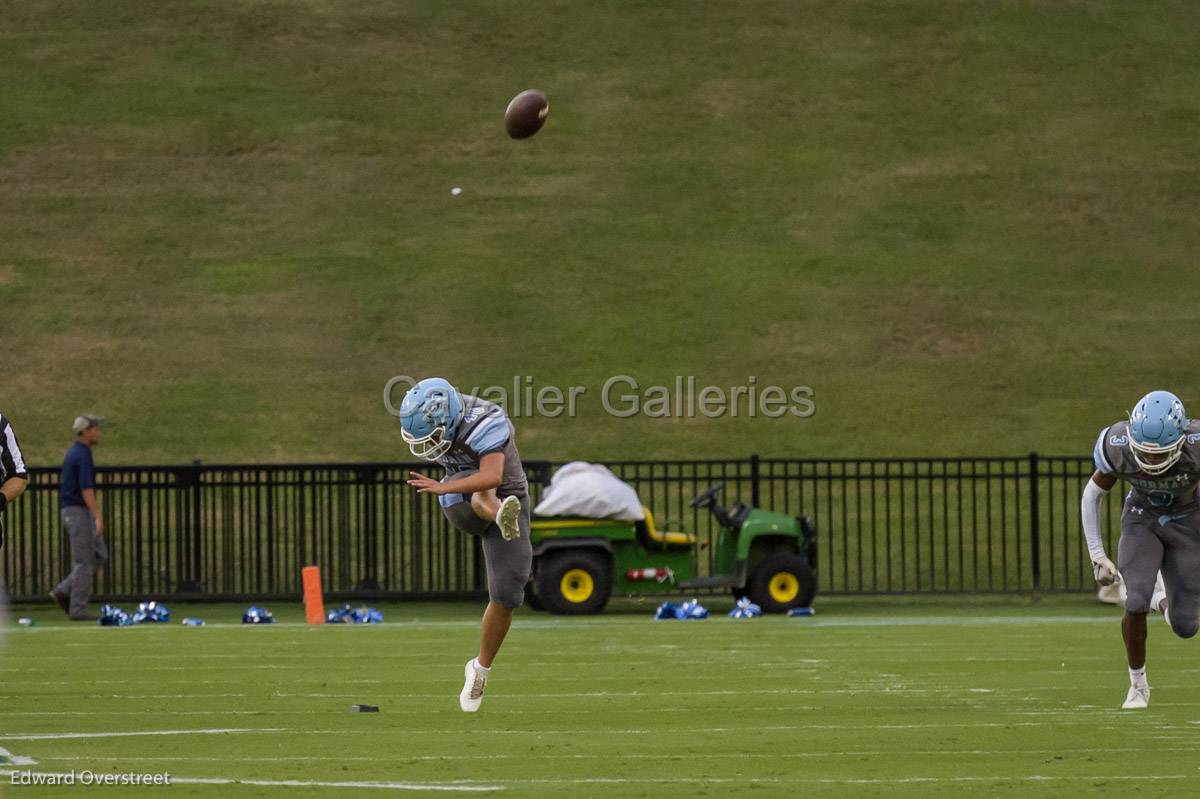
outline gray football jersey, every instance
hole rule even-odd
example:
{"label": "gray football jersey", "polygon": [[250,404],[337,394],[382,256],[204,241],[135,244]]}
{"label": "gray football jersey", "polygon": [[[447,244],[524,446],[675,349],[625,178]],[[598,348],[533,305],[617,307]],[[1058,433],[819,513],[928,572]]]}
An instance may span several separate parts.
{"label": "gray football jersey", "polygon": [[1093,456],[1097,470],[1124,479],[1131,487],[1130,495],[1136,503],[1144,507],[1179,512],[1193,510],[1198,504],[1197,486],[1200,481],[1200,420],[1191,420],[1188,425],[1180,459],[1167,472],[1157,475],[1144,474],[1134,459],[1129,447],[1128,421],[1117,422],[1101,431],[1094,448]]}
{"label": "gray football jersey", "polygon": [[516,495],[525,496],[528,492],[527,480],[515,442],[515,429],[500,405],[471,395],[463,395],[464,413],[451,447],[437,462],[446,469],[448,478],[462,471],[479,470],[481,456],[494,452],[502,452],[505,457],[501,484],[497,490],[500,496]]}

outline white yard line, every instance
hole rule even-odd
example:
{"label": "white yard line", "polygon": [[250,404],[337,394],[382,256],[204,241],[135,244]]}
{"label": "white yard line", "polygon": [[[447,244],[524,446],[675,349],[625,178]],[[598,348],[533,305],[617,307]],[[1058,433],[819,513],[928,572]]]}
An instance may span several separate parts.
{"label": "white yard line", "polygon": [[[111,685],[113,680],[93,680],[59,681],[40,680],[32,681],[19,681],[3,680],[4,687],[21,686],[72,686],[77,687],[83,685]],[[227,685],[230,680],[197,679],[199,680],[188,679],[175,681],[189,686],[198,685]],[[368,684],[372,685],[385,684],[385,680],[371,679],[339,679],[337,683],[348,685]],[[113,694],[91,694],[89,698],[101,698],[106,696],[116,698],[125,698],[121,695]],[[0,669],[0,674],[8,670]],[[164,680],[169,684],[172,680]]]}
{"label": "white yard line", "polygon": [[[374,789],[437,792],[492,792],[505,790],[502,785],[440,783],[426,784],[401,782],[367,781],[274,780],[256,779],[244,779],[220,777],[207,778],[195,777],[182,777],[171,775],[169,784],[202,785],[244,785],[274,787],[317,787]],[[67,777],[71,773],[35,772],[27,772],[8,769],[0,769],[0,775],[6,776],[29,773],[34,776],[46,778]]]}
{"label": "white yard line", "polygon": [[[4,711],[3,715],[7,717],[14,716],[24,716],[33,717],[48,716],[52,717],[69,716],[89,717],[94,716],[146,716],[146,710],[136,710],[132,711]],[[239,715],[275,715],[305,713],[312,713],[307,710],[281,711],[283,710],[267,711],[241,710],[170,710],[170,716],[216,716]]]}
{"label": "white yard line", "polygon": [[[655,691],[651,690],[637,691],[603,691],[581,692],[528,693],[510,694],[510,698],[518,699],[539,698],[584,698],[629,697],[651,699],[658,696],[714,696],[767,695],[807,695],[822,692],[809,689],[750,689],[746,690]],[[275,692],[270,697],[295,698],[340,698],[355,697],[360,694],[290,693]],[[381,696],[388,699],[417,698],[437,698],[446,696],[446,693],[412,693],[396,694],[381,692]],[[850,693],[863,693],[863,690],[857,690]],[[786,710],[795,707],[789,705]]]}
{"label": "white yard line", "polygon": [[0,747],[0,762],[4,762],[10,765],[14,765],[18,766],[25,765],[36,765],[37,761],[29,757],[23,756],[15,755],[8,750]]}
{"label": "white yard line", "polygon": [[[1093,715],[1085,718],[1070,717],[1033,722],[1018,721],[909,724],[840,724],[758,725],[750,727],[730,727],[670,728],[670,734],[782,732],[810,730],[897,730],[963,728],[1011,728],[1050,727],[1068,725],[1094,725],[1096,721]],[[231,734],[260,734],[282,732],[297,734],[335,734],[342,735],[365,734],[377,735],[378,730],[345,730],[334,732],[323,730],[297,730],[285,728],[215,728],[209,729],[103,732],[36,733],[0,735],[0,741],[64,740],[77,739]],[[420,729],[404,730],[392,729],[391,734],[409,734],[426,736],[439,734],[461,736],[465,735],[578,736],[581,730],[523,729],[458,730],[438,730]],[[663,735],[664,729],[599,729],[583,731],[593,735]]]}
{"label": "white yard line", "polygon": [[[300,665],[270,664],[258,664],[246,665],[238,664],[233,666],[226,667],[224,671],[257,670],[270,670],[311,671],[311,666]],[[167,671],[174,672],[194,672],[197,668],[193,665],[179,666],[153,666],[154,673]],[[3,673],[36,672],[45,670],[38,667],[19,667],[17,668],[6,668],[2,670]]]}
{"label": "white yard line", "polygon": [[[1075,692],[1089,690],[1076,685],[1019,686],[983,688],[965,685],[956,687],[915,685],[924,679],[907,678],[894,680],[878,679],[849,680],[846,688],[735,689],[657,690],[651,688],[624,690],[520,692],[508,695],[523,698],[612,697],[696,696],[861,694],[866,693],[959,695],[1000,694],[1036,694],[1044,692]],[[344,693],[274,691],[262,694],[210,693],[144,694],[119,694],[97,691],[86,695],[90,699],[160,699],[274,697],[340,696]],[[352,685],[422,684],[447,685],[454,681],[445,677],[427,677],[395,681],[373,680],[339,680],[339,684]],[[4,684],[9,687],[17,686],[102,685],[103,681],[39,681],[5,680]],[[628,684],[631,680],[628,675],[588,676],[587,682]],[[696,674],[688,678],[692,683],[711,682],[729,682],[729,676],[720,674]],[[538,677],[540,682],[579,683],[582,679],[577,675]],[[1054,669],[1027,673],[1057,676],[1082,672]],[[390,697],[429,697],[442,693],[419,692],[402,694],[388,693]],[[1191,685],[1164,683],[1162,689],[1186,689]],[[200,680],[187,683],[214,684],[225,682]],[[767,664],[749,664],[747,668],[761,669]],[[1190,673],[1189,669],[1172,669],[1176,673]],[[253,669],[272,668],[267,666],[248,666]],[[804,670],[796,669],[793,674],[802,674]],[[519,669],[504,674],[519,674]],[[186,671],[187,667],[178,667],[178,671]]]}
{"label": "white yard line", "polygon": [[[1048,728],[1066,726],[1083,726],[1094,727],[1100,719],[1093,714],[1086,716],[1067,716],[1061,719],[1037,721],[933,723],[919,724],[843,724],[761,725],[746,727],[698,727],[685,728],[671,727],[652,729],[467,729],[446,730],[390,728],[388,734],[394,736],[416,735],[420,736],[451,735],[469,738],[474,735],[517,735],[538,738],[545,736],[568,736],[577,738],[581,735],[652,735],[656,736],[707,733],[755,734],[763,732],[787,732],[811,730],[891,730],[897,731],[921,729],[1024,728]],[[342,736],[359,734],[378,735],[378,730],[345,729],[335,733]],[[1114,718],[1119,711],[1113,711]]]}
{"label": "white yard line", "polygon": [[[994,714],[1006,717],[1034,717],[1067,724],[1084,721],[1080,714],[1087,713],[1087,720],[1093,723],[1129,717],[1125,711],[1113,707],[1082,710],[1048,711],[995,711]],[[309,717],[314,711],[310,708],[279,708],[264,710],[172,710],[171,714],[177,716],[214,716],[245,715],[283,717],[299,715]],[[146,710],[115,710],[111,711],[5,711],[5,716],[47,717],[145,716]],[[739,704],[740,712],[785,713],[797,711],[822,712],[829,708],[810,705],[764,706]],[[498,708],[496,712],[506,717],[561,715],[561,708],[529,709]],[[422,707],[396,707],[388,705],[384,710],[390,715],[427,716],[429,711]],[[677,711],[678,707],[641,705],[636,709],[641,713],[668,713]],[[1200,707],[1197,703],[1178,703],[1156,702],[1155,708],[1183,708],[1192,709]],[[360,695],[345,695],[339,699],[362,699]],[[429,698],[445,698],[445,694],[430,694]],[[955,706],[937,706],[941,709],[955,709]]]}
{"label": "white yard line", "polygon": [[[1148,748],[1087,748],[1074,749],[930,750],[884,750],[762,753],[738,752],[705,753],[704,760],[721,759],[801,760],[824,758],[883,756],[1026,756],[1033,755],[1146,753]],[[476,761],[511,760],[529,761],[544,760],[658,761],[695,760],[695,753],[662,754],[629,753],[613,754],[549,753],[543,754],[521,754],[403,755],[403,761]],[[166,756],[123,756],[119,758],[120,762],[204,762],[227,763],[298,762],[353,762],[378,763],[380,758],[372,756],[268,756],[246,757]],[[89,756],[44,756],[41,761],[86,762]],[[1192,753],[1197,750],[1194,746],[1156,747],[1153,752]],[[113,759],[105,755],[105,763]]]}
{"label": "white yard line", "polygon": [[504,790],[503,786],[497,785],[458,783],[425,784],[401,782],[349,781],[271,780],[222,778],[189,778],[172,776],[172,783],[207,785],[242,785],[265,786],[349,788],[380,789],[415,791],[458,792],[491,792]]}
{"label": "white yard line", "polygon": [[185,693],[181,694],[96,694],[90,695],[86,698],[139,699],[191,699],[234,698],[245,698],[249,695],[242,693],[218,693],[210,694]]}
{"label": "white yard line", "polygon": [[804,619],[798,623],[805,626],[828,627],[856,627],[931,626],[949,626],[964,627],[1002,625],[1031,626],[1053,624],[1099,623],[1116,625],[1120,620],[1119,616],[1108,617],[1056,615],[1054,616],[993,616],[973,617],[969,616],[955,617],[933,616],[927,617],[923,616],[868,619]]}
{"label": "white yard line", "polygon": [[[245,785],[271,787],[320,787],[442,792],[491,792],[503,790],[505,785],[602,785],[625,784],[707,785],[726,784],[791,785],[876,785],[980,783],[997,782],[1018,783],[1099,781],[1167,781],[1200,780],[1200,774],[1100,775],[1010,775],[938,777],[924,776],[886,778],[828,778],[682,777],[660,778],[622,778],[614,777],[495,780],[490,784],[462,781],[447,783],[422,783],[375,781],[274,780],[222,777],[187,777],[171,776],[171,784],[210,785]],[[31,772],[42,777],[66,777],[69,772]],[[0,776],[29,773],[8,769],[0,769]]]}
{"label": "white yard line", "polygon": [[83,732],[61,733],[37,733],[0,735],[0,740],[9,741],[53,740],[101,738],[159,736],[200,735],[263,733],[284,732],[286,728],[218,728],[212,729],[140,731],[124,732]]}
{"label": "white yard line", "polygon": [[1038,775],[1010,775],[939,777],[926,776],[883,778],[763,778],[746,777],[724,778],[688,777],[664,778],[578,778],[511,780],[496,780],[509,785],[530,785],[545,784],[549,785],[618,784],[768,784],[791,785],[814,784],[843,785],[888,785],[918,783],[932,783],[1028,782],[1129,781],[1155,780],[1160,781],[1195,780],[1200,781],[1200,773],[1193,774],[1145,775],[1068,775],[1060,776]]}

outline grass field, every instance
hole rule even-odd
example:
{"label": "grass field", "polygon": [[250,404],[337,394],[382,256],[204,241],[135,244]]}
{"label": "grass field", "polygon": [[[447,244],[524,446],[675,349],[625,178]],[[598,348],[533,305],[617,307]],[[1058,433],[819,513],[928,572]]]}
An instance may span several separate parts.
{"label": "grass field", "polygon": [[[477,608],[469,605],[385,605],[386,624],[368,628],[302,626],[298,608],[276,606],[281,624],[266,629],[237,626],[241,606],[172,607],[174,617],[198,613],[211,623],[202,629],[173,626],[118,629],[70,626],[48,609],[15,609],[39,623],[7,634],[1,743],[14,769],[51,773],[80,769],[171,773],[171,797],[476,795],[556,797],[845,796],[929,797],[1184,796],[1200,792],[1200,703],[1195,696],[1197,646],[1173,639],[1159,620],[1150,631],[1152,706],[1147,712],[1119,712],[1126,685],[1115,610],[1079,599],[821,600],[816,618],[654,623],[648,605],[575,621],[522,611],[479,714],[469,717],[456,709],[462,664],[474,649]],[[63,789],[6,786],[6,797],[61,797]],[[349,714],[355,702],[379,704],[380,714]],[[135,796],[132,789],[89,789],[96,796]]]}
{"label": "grass field", "polygon": [[[522,452],[536,458],[657,457],[1087,452],[1096,433],[1146,390],[1164,383],[1195,403],[1196,377],[1181,372],[1200,324],[1196,304],[1174,301],[1199,251],[1200,51],[1193,45],[1200,5],[1182,0],[1057,2],[975,0],[679,2],[482,2],[266,0],[74,3],[56,0],[0,1],[0,162],[0,298],[7,331],[0,408],[13,419],[33,463],[58,463],[74,414],[88,408],[112,420],[102,462],[394,459],[401,448],[379,396],[390,375],[442,373],[465,386],[511,383],[512,375],[589,388],[578,419],[519,420]],[[693,373],[702,385],[780,384],[812,386],[818,413],[807,421],[610,419],[599,408],[603,379],[625,372],[646,385]],[[504,137],[500,117],[509,96],[530,85],[547,90],[553,108],[546,130],[523,144]]]}

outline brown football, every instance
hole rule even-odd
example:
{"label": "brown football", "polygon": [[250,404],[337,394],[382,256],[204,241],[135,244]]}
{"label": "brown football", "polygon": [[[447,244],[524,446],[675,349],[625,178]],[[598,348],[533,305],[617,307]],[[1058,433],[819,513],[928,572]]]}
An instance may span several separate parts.
{"label": "brown football", "polygon": [[532,136],[542,128],[549,111],[549,104],[545,94],[539,90],[529,89],[518,94],[509,103],[505,113],[505,124],[508,134],[514,139],[523,139]]}

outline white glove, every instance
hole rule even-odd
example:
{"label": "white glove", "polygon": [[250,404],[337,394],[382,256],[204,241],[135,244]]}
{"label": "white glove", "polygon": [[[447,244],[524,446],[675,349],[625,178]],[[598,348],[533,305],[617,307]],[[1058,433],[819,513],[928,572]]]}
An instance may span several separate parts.
{"label": "white glove", "polygon": [[1102,585],[1111,585],[1119,579],[1117,568],[1113,562],[1106,556],[1101,556],[1100,558],[1092,561],[1094,575],[1095,581]]}

